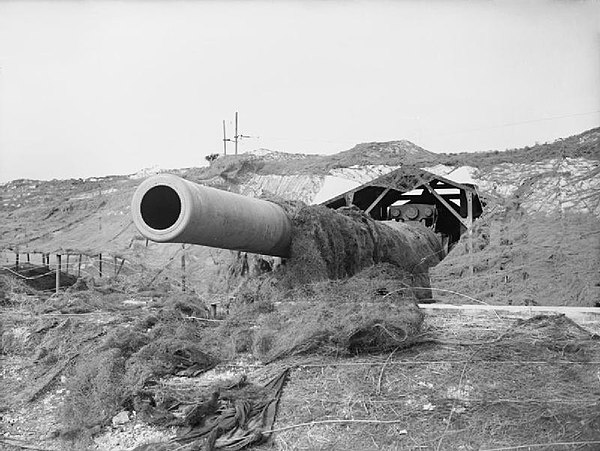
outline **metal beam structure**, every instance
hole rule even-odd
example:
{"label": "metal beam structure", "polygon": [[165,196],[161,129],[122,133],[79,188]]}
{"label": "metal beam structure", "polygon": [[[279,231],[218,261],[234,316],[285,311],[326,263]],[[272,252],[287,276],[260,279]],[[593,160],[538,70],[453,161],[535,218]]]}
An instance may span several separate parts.
{"label": "metal beam structure", "polygon": [[468,227],[468,223],[465,218],[462,217],[450,204],[427,183],[425,183],[424,186],[442,205],[446,207],[446,208],[452,215],[456,217],[458,221],[466,227]]}
{"label": "metal beam structure", "polygon": [[391,189],[391,188],[387,187],[383,191],[373,202],[365,211],[366,214],[369,214],[376,205],[388,194]]}
{"label": "metal beam structure", "polygon": [[[450,244],[456,243],[465,231],[471,234],[473,222],[483,212],[483,204],[478,195],[475,187],[465,183],[459,183],[416,167],[407,165],[339,195],[321,204],[336,209],[345,206],[353,205],[361,209],[374,219],[381,220],[391,219],[387,216],[388,208],[398,201],[404,201],[409,204],[431,204],[437,207],[438,215],[435,227],[436,232],[448,237]],[[416,190],[421,190],[421,194],[411,193]],[[458,200],[460,205],[456,204],[453,200]]]}

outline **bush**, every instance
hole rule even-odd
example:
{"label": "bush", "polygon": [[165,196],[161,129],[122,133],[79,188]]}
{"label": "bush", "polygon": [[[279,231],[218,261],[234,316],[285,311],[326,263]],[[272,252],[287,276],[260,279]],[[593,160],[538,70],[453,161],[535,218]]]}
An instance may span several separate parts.
{"label": "bush", "polygon": [[101,349],[118,349],[123,357],[128,358],[138,351],[140,349],[149,343],[150,337],[146,334],[126,326],[120,326],[108,335]]}
{"label": "bush", "polygon": [[127,390],[132,394],[142,389],[148,381],[159,378],[165,375],[183,372],[191,368],[193,372],[201,373],[215,366],[218,360],[203,352],[203,346],[192,342],[175,338],[165,337],[152,341],[140,349],[127,360],[126,382]]}
{"label": "bush", "polygon": [[120,408],[124,395],[123,379],[125,374],[125,364],[126,360],[121,354],[120,349],[108,349],[88,359],[80,361],[73,376],[70,380],[69,391],[64,403],[63,412],[63,422],[67,430],[79,430],[89,428],[94,426],[107,424]]}
{"label": "bush", "polygon": [[216,160],[219,156],[219,154],[215,153],[207,155],[206,154],[205,159],[210,163],[211,163]]}

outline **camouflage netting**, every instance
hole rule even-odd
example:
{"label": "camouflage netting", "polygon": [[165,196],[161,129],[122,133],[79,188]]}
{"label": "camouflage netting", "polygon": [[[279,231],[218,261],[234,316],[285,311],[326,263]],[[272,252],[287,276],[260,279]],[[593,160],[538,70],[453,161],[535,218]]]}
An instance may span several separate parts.
{"label": "camouflage netting", "polygon": [[[546,305],[592,307],[600,302],[600,234],[600,223],[595,215],[574,212],[555,214],[530,213],[513,202],[506,202],[487,216],[475,222],[473,237],[474,253],[468,253],[468,243],[463,239],[446,259],[432,271],[433,284],[438,288],[461,292],[465,286],[470,286],[470,296],[489,304],[506,305]],[[463,303],[465,298],[453,298],[446,294],[445,299]]]}
{"label": "camouflage netting", "polygon": [[267,275],[250,279],[239,290],[235,299],[230,306],[230,314],[222,327],[230,330],[223,335],[229,336],[236,351],[252,351],[255,356],[265,361],[272,361],[294,355],[307,354],[345,355],[360,353],[374,353],[410,346],[419,332],[424,316],[416,304],[415,290],[404,283],[407,273],[398,267],[388,263],[381,263],[365,269],[351,277],[341,280],[328,280],[282,289],[274,277]]}
{"label": "camouflage netting", "polygon": [[[344,209],[338,212],[321,206],[308,206],[301,209],[293,218],[294,235],[292,242],[289,273],[293,273],[294,282],[311,282],[325,278],[338,279],[354,275],[362,269],[377,263],[390,263],[404,270],[410,276],[405,282],[411,286],[429,287],[428,267],[440,261],[439,251],[440,246],[434,235],[430,237],[407,225],[401,230],[395,230],[373,220],[357,209]],[[423,296],[430,296],[424,291]]]}
{"label": "camouflage netting", "polygon": [[[387,352],[411,346],[418,338],[424,316],[416,304],[418,299],[429,297],[428,267],[437,262],[435,239],[408,227],[399,232],[375,222],[360,212],[349,209],[341,213],[322,207],[309,207],[298,204],[285,207],[292,218],[294,229],[291,258],[276,267],[274,258],[239,253],[232,266],[227,267],[229,310],[221,322],[209,317],[209,307],[224,291],[211,295],[151,291],[146,296],[147,309],[139,318],[117,316],[128,311],[130,287],[114,290],[66,291],[38,308],[62,312],[115,311],[111,322],[87,327],[84,318],[74,317],[65,321],[43,320],[26,346],[36,354],[39,370],[31,389],[23,396],[27,401],[37,398],[64,372],[69,388],[62,413],[63,432],[65,436],[107,425],[119,411],[134,412],[140,420],[153,424],[196,427],[191,436],[181,430],[180,442],[193,444],[201,440],[234,448],[264,438],[259,432],[273,424],[276,406],[272,392],[250,405],[246,392],[227,399],[221,392],[219,416],[209,422],[207,417],[202,424],[180,423],[172,409],[172,398],[178,396],[159,383],[170,375],[193,377],[243,353],[248,353],[265,362],[289,359],[303,354],[344,355]],[[139,283],[138,279],[119,278],[115,274],[111,287],[117,289],[120,283]],[[212,402],[208,392],[191,401],[198,405]],[[155,276],[143,287],[147,289],[159,279]],[[270,421],[257,423],[268,412]],[[11,344],[6,341],[17,353],[18,343]],[[276,392],[277,399],[281,393],[282,381]]]}
{"label": "camouflage netting", "polygon": [[[329,279],[336,280],[350,277],[362,270],[379,263],[394,265],[397,269],[395,276],[404,287],[413,287],[413,293],[420,300],[426,301],[432,298],[430,288],[429,269],[442,259],[442,250],[438,239],[429,231],[420,226],[398,223],[393,228],[374,220],[356,208],[346,208],[335,211],[322,206],[293,206],[283,205],[292,219],[293,231],[290,257],[281,268],[274,272],[267,285],[276,285],[278,290],[292,289],[307,284]],[[229,269],[230,285],[240,284],[239,276],[249,275],[255,277],[272,269],[272,259],[262,256],[240,254],[238,260]],[[242,279],[240,283],[245,284],[246,280]]]}
{"label": "camouflage netting", "polygon": [[224,325],[236,351],[250,350],[263,361],[271,361],[295,355],[313,354],[348,355],[358,353],[382,352],[409,346],[421,327],[423,316],[416,303],[431,299],[428,268],[440,260],[441,249],[436,237],[424,228],[400,224],[394,229],[371,219],[359,210],[351,208],[336,211],[320,206],[283,205],[292,219],[293,233],[290,258],[278,267],[274,265],[276,259],[241,253],[229,270],[230,304],[225,306],[231,314]]}

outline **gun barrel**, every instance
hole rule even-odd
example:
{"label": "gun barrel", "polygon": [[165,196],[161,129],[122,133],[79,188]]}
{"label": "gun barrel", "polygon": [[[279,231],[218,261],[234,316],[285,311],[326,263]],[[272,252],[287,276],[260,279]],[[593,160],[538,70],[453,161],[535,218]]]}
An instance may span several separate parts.
{"label": "gun barrel", "polygon": [[274,203],[200,185],[170,174],[160,174],[149,178],[140,184],[133,196],[131,209],[134,223],[143,236],[153,241],[176,243],[187,243],[282,257],[289,257],[292,229],[291,222],[284,210]]}

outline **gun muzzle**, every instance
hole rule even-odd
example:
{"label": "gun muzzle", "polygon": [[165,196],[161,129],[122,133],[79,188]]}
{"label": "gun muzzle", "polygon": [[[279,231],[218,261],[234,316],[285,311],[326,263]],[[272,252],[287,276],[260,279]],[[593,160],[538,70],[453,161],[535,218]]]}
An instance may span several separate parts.
{"label": "gun muzzle", "polygon": [[292,224],[284,210],[274,203],[200,185],[170,174],[160,174],[149,178],[140,184],[133,196],[131,208],[134,223],[142,235],[152,241],[168,243],[187,243],[281,257],[289,257],[292,229]]}

